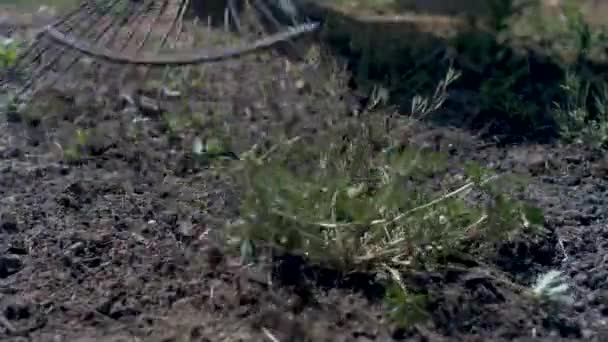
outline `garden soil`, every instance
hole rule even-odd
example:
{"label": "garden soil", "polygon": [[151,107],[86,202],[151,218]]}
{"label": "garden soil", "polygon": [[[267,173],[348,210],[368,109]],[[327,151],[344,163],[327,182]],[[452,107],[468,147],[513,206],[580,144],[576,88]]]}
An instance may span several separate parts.
{"label": "garden soil", "polygon": [[[583,146],[537,145],[497,146],[480,141],[465,131],[443,128],[419,127],[411,143],[432,145],[439,149],[447,146],[454,162],[476,160],[493,169],[531,176],[523,196],[545,210],[548,236],[535,241],[519,240],[501,245],[491,265],[468,260],[456,261],[451,269],[415,273],[408,281],[421,287],[431,299],[430,323],[404,328],[391,321],[373,286],[361,286],[362,280],[336,286],[303,285],[300,279],[306,267],[296,261],[287,261],[272,271],[243,266],[237,257],[226,251],[217,238],[225,224],[238,218],[238,191],[223,173],[194,165],[188,160],[189,144],[169,139],[159,117],[117,108],[117,101],[103,100],[92,91],[86,101],[47,93],[52,104],[38,109],[43,115],[39,119],[5,118],[0,125],[0,341],[394,341],[608,341],[608,155]],[[530,286],[538,273],[554,269],[562,270],[572,282],[574,303],[570,307],[556,309],[540,305],[521,293],[517,288]],[[77,163],[65,163],[66,143],[77,127],[95,128],[94,147]],[[267,74],[268,63],[245,61],[248,70]],[[302,100],[287,98],[294,108],[308,108]],[[139,126],[136,136],[129,130],[136,121]]]}

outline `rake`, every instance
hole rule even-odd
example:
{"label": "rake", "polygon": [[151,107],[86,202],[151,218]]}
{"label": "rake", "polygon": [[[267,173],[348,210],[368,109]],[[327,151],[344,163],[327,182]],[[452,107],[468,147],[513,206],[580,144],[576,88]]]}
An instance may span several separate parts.
{"label": "rake", "polygon": [[293,46],[293,40],[317,30],[320,24],[300,18],[298,9],[291,0],[82,0],[80,5],[65,14],[39,32],[32,43],[20,55],[15,65],[1,77],[0,83],[16,85],[18,95],[31,94],[43,87],[67,83],[71,75],[78,74],[80,79],[83,73],[96,77],[96,83],[102,79],[120,83],[133,75],[129,73],[136,70],[139,79],[147,79],[151,70],[160,68],[166,71],[170,68],[188,68],[198,65],[223,62],[257,54],[265,50],[275,51]]}

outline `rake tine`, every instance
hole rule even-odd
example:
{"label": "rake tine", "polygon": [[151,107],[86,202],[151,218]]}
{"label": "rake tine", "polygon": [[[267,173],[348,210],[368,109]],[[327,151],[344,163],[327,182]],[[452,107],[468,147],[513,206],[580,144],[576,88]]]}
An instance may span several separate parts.
{"label": "rake tine", "polygon": [[168,30],[162,37],[159,50],[163,48],[166,43],[170,34],[177,28],[177,23],[184,19],[183,18],[188,2],[189,1],[184,1],[180,4],[177,15],[173,19],[169,29]]}
{"label": "rake tine", "polygon": [[[110,48],[113,44],[119,33],[122,31],[123,27],[129,25],[129,23],[137,17],[132,15],[135,11],[134,10],[133,4],[129,3],[130,5],[128,11],[125,13],[121,14],[121,21],[115,25],[111,26],[117,28],[110,35],[105,45]],[[94,75],[101,69],[102,65],[99,61],[95,60],[92,67]],[[66,73],[63,73],[54,83],[61,81],[65,77]],[[81,58],[77,57],[77,60]],[[74,64],[78,62],[76,60]]]}
{"label": "rake tine", "polygon": [[229,9],[226,7],[223,12],[224,18],[223,17],[224,25],[224,30],[225,32],[229,32],[230,30],[230,16]]}
{"label": "rake tine", "polygon": [[[83,1],[79,7],[69,12],[61,18],[57,20],[50,24],[50,26],[55,27],[63,24],[67,22],[75,16],[83,13],[80,12],[90,6],[90,1]],[[17,62],[11,69],[15,69],[24,62],[32,51],[37,47],[37,43],[30,44],[22,53],[20,57]]]}
{"label": "rake tine", "polygon": [[[137,12],[126,25],[127,29],[127,34],[126,38],[122,43],[119,48],[121,52],[125,51],[131,41],[134,37],[141,20],[144,20],[146,12],[153,8],[154,1],[150,1],[145,4],[141,5]],[[124,77],[124,70],[117,71],[122,75],[117,79],[122,80]]]}
{"label": "rake tine", "polygon": [[[181,23],[188,7],[189,0],[185,0],[180,3],[178,13],[172,22],[171,26],[168,31],[164,35],[160,45],[159,50],[163,48],[167,41],[169,35],[175,28],[177,33],[175,39],[176,43],[180,38],[183,31],[183,25],[178,25],[178,23]],[[168,76],[170,68],[169,66],[165,66],[163,73],[162,80],[161,84],[165,84]],[[159,88],[157,92],[156,101],[159,103],[162,92],[162,88]],[[146,80],[149,69],[146,69],[144,76]]]}
{"label": "rake tine", "polygon": [[[63,56],[66,51],[71,52],[64,46],[59,49],[59,51],[52,59],[37,70],[33,72],[28,82],[22,87],[21,91],[18,92],[17,96],[20,96],[30,89],[38,75],[40,75],[50,68]],[[106,7],[104,11],[100,14],[95,15],[97,18],[95,23],[100,22],[104,15],[110,12],[113,7],[119,4],[121,0],[114,0],[110,6]],[[93,25],[89,26],[83,30],[82,34],[86,34],[90,32],[95,27],[94,23]],[[47,29],[53,29],[55,28],[49,27]]]}
{"label": "rake tine", "polygon": [[232,18],[235,24],[236,28],[236,30],[240,33],[242,32],[241,23],[239,18],[235,0],[228,0],[228,7]]}
{"label": "rake tine", "polygon": [[[97,9],[95,5],[90,3],[90,0],[83,8],[89,7],[89,10],[83,13],[79,13],[85,17],[80,20],[90,18],[91,16],[96,17],[101,17],[101,15],[95,13]],[[31,64],[40,59],[43,54],[50,49],[55,49],[56,47],[52,42],[48,42],[48,44],[39,51],[32,61],[28,62]],[[92,23],[90,27],[85,27],[81,33],[85,33],[95,26],[96,23]],[[65,30],[66,32],[70,32],[76,29],[77,27],[68,26]],[[82,28],[82,21],[76,21],[78,28]],[[46,42],[48,39],[43,40],[40,38],[39,43]],[[55,27],[54,25],[50,27]],[[40,37],[43,38],[43,36]]]}
{"label": "rake tine", "polygon": [[[275,30],[269,30],[267,26],[263,20],[263,16],[261,19],[259,15],[254,15],[258,24],[266,36],[270,34],[270,33],[279,32],[282,25],[278,21],[274,16],[269,8],[261,1],[257,0],[253,0],[254,9],[261,13],[266,19],[271,21],[271,23],[275,26]],[[290,40],[286,43],[292,48],[295,46]]]}
{"label": "rake tine", "polygon": [[[191,65],[186,65],[184,69],[182,69],[182,75],[189,75],[191,71]],[[180,21],[179,24],[180,26],[178,30],[178,38],[175,40],[178,41],[183,31],[183,21]],[[186,13],[190,4],[190,0],[183,0],[185,11],[184,9],[184,14]],[[195,17],[193,21],[193,25],[191,26],[195,27],[198,26],[200,18],[196,17]],[[195,43],[195,39],[193,37],[192,41],[191,48],[193,48]]]}
{"label": "rake tine", "polygon": [[[134,20],[133,27],[128,31],[127,36],[125,40],[119,50],[121,52],[126,50],[129,44],[134,37],[137,31],[137,27],[140,25],[139,21],[144,19],[147,12],[153,9],[154,2],[150,1],[146,6],[142,6],[140,12],[137,16],[136,20]],[[119,79],[122,84],[127,73],[130,66],[127,65],[120,68],[119,73],[120,74]]]}
{"label": "rake tine", "polygon": [[116,28],[110,35],[105,43],[105,47],[111,48],[114,44],[118,34],[122,31],[123,27],[127,27],[136,17],[132,15],[135,11],[134,7],[130,4],[128,11],[125,13],[121,14],[121,18],[119,22],[115,25],[112,26]]}
{"label": "rake tine", "polygon": [[262,1],[256,0],[254,0],[254,6],[257,10],[261,12],[261,14],[265,16],[268,20],[272,22],[272,24],[277,27],[275,28],[279,28],[282,26],[280,22],[276,19],[269,7]]}
{"label": "rake tine", "polygon": [[[83,13],[79,13],[85,16],[81,19],[75,22],[76,26],[68,25],[64,31],[71,32],[77,28],[81,28],[82,24],[81,20],[85,20],[91,17],[91,16],[95,17],[94,15],[97,9],[93,4],[86,3],[88,8],[89,6],[89,10]],[[32,64],[40,59],[41,57],[46,51],[51,50],[57,48],[52,43],[45,39],[40,39],[36,45],[41,44],[45,42],[47,43],[36,55],[32,60],[27,63]],[[85,28],[83,32],[84,34],[89,28]],[[93,27],[95,23],[91,23],[92,27]],[[42,38],[41,34],[38,35]],[[50,27],[55,27],[54,25]]]}
{"label": "rake tine", "polygon": [[[276,32],[281,31],[282,27],[284,27],[276,18],[272,13],[272,12],[268,6],[262,1],[258,0],[254,0],[254,5],[261,13],[263,15],[270,21],[275,28],[274,32]],[[297,47],[292,41],[288,40],[287,43],[289,47],[297,51]],[[292,17],[292,22],[294,21]]]}
{"label": "rake tine", "polygon": [[[287,10],[285,15],[276,12],[274,6],[259,0],[253,0],[253,7],[248,0],[225,0],[220,4],[207,3],[202,6],[212,5],[195,16],[195,20],[206,15],[221,15],[223,9],[225,29],[245,39],[253,33],[253,41],[242,44],[214,49],[201,48],[181,53],[166,53],[165,48],[170,38],[176,36],[179,41],[184,29],[184,17],[194,2],[187,0],[137,0],[114,0],[110,3],[100,4],[92,0],[82,2],[79,8],[72,11],[38,34],[39,42],[30,47],[19,62],[23,66],[35,54],[34,61],[41,61],[37,64],[32,63],[32,72],[19,93],[20,95],[32,89],[34,82],[40,80],[45,84],[53,85],[65,78],[70,70],[84,56],[93,57],[93,73],[98,73],[107,63],[121,65],[123,70],[142,67],[144,80],[154,67],[186,66],[224,61],[264,50],[287,45],[298,50],[292,41],[295,37],[315,31],[319,26],[317,22],[293,26],[289,24],[288,15],[293,22],[298,15]],[[107,15],[120,4],[129,5],[122,13]],[[193,36],[192,46],[199,45],[200,41]],[[163,81],[168,76],[169,68],[163,71]],[[170,24],[169,28],[161,35],[156,34]],[[44,55],[47,50],[52,50],[47,60]],[[143,51],[148,46],[153,46],[153,51]],[[211,18],[210,22],[220,23]],[[88,21],[89,27],[83,27]],[[54,72],[47,72],[50,68]]]}
{"label": "rake tine", "polygon": [[[157,51],[161,51],[166,44],[169,36],[177,27],[177,23],[183,20],[183,16],[184,16],[188,5],[188,1],[181,1],[177,15],[173,19],[169,28],[162,37],[161,42]],[[163,73],[163,81],[165,81],[168,73],[168,66],[165,66],[165,69]],[[146,79],[148,75],[150,69],[149,68],[144,71],[143,79]],[[178,39],[181,34],[181,30],[178,34]]]}
{"label": "rake tine", "polygon": [[139,54],[144,47],[146,43],[149,39],[151,35],[153,29],[162,16],[163,13],[167,6],[168,6],[169,0],[164,0],[162,5],[157,15],[150,24],[148,29],[143,40],[140,43],[136,51],[136,54]]}
{"label": "rake tine", "polygon": [[123,43],[120,47],[120,51],[124,51],[128,47],[129,43],[135,35],[137,26],[139,25],[139,21],[145,18],[145,13],[152,8],[153,0],[145,6],[142,5],[136,16],[132,17],[132,22],[129,23],[127,27],[131,27],[131,29],[127,31],[127,37]]}
{"label": "rake tine", "polygon": [[[22,52],[14,65],[3,73],[3,75],[16,75],[19,68],[34,64],[38,60],[39,60],[43,53],[53,47],[50,43],[43,44],[49,40],[45,38],[39,33],[35,41],[31,44],[30,44],[26,50]],[[71,19],[78,19],[72,17],[79,15],[83,15],[87,16],[87,13],[80,12],[91,4],[87,2],[80,6],[78,9],[71,12],[69,14],[53,23],[53,25],[59,25],[67,22]],[[0,81],[0,85],[3,85],[9,81],[9,77],[3,77]],[[33,59],[29,59],[34,51],[38,51]]]}
{"label": "rake tine", "polygon": [[[69,71],[81,58],[81,54],[76,51],[68,51],[73,55],[72,59],[68,65],[58,75],[50,82],[49,86],[53,86],[55,84],[59,81],[64,79]],[[105,34],[110,31],[110,29],[116,26],[117,21],[125,18],[114,17],[104,28],[100,33],[93,38],[93,42],[96,42],[102,39]],[[113,4],[112,8],[120,3],[120,0],[119,0],[114,4]],[[112,9],[110,8],[106,14]],[[95,62],[99,65],[97,61]]]}
{"label": "rake tine", "polygon": [[[183,19],[187,11],[187,9],[189,5],[190,0],[183,0],[183,3],[182,12],[180,15],[180,20],[178,21],[177,34],[175,41],[176,43],[180,40],[183,33]],[[172,46],[175,47],[175,44]]]}
{"label": "rake tine", "polygon": [[270,18],[270,20],[276,22],[276,26],[280,28],[280,23],[274,17],[269,9],[262,2],[257,0],[253,0],[254,17],[257,24],[264,34],[264,35],[268,35],[274,32],[268,30],[267,26],[264,22],[262,17],[256,11],[261,13]]}
{"label": "rake tine", "polygon": [[[153,29],[162,16],[169,4],[169,0],[163,0],[162,4],[158,10],[158,12],[149,25],[147,30],[142,41],[138,45],[135,51],[134,55],[138,55],[144,48],[152,33]],[[125,67],[125,73],[127,73],[129,69],[134,69],[137,67],[134,65],[129,66]],[[143,79],[147,78],[149,68],[145,68],[143,76]]]}
{"label": "rake tine", "polygon": [[[180,36],[183,31],[183,19],[188,10],[188,9],[190,5],[190,0],[182,0],[182,1],[181,5],[183,9],[183,14],[182,12],[181,18],[178,22],[178,27],[177,29],[178,33],[178,37]],[[179,40],[179,38],[176,39]]]}

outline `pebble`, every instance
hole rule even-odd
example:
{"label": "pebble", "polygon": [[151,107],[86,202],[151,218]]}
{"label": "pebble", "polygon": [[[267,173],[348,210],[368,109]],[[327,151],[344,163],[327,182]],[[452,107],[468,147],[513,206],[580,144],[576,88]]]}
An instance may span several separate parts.
{"label": "pebble", "polygon": [[0,279],[7,278],[12,275],[18,273],[23,267],[23,262],[18,257],[14,256],[0,256]]}
{"label": "pebble", "polygon": [[589,278],[589,276],[585,273],[582,272],[577,274],[574,277],[574,281],[579,284],[583,284],[587,282]]}
{"label": "pebble", "polygon": [[596,273],[591,277],[589,286],[592,288],[601,288],[608,284],[608,270],[601,270]]}
{"label": "pebble", "polygon": [[18,227],[18,223],[16,218],[14,215],[10,214],[4,214],[0,216],[0,233],[4,232],[5,233],[16,233],[19,231]]}
{"label": "pebble", "polygon": [[582,337],[586,340],[592,338],[594,334],[594,332],[592,330],[588,329],[583,329],[581,332]]}

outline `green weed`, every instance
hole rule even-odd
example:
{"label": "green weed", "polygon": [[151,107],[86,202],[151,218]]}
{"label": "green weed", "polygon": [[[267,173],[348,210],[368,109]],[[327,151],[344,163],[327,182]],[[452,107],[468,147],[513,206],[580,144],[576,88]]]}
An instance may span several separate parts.
{"label": "green weed", "polygon": [[[608,96],[608,90],[604,83],[594,85],[591,81],[587,81],[575,73],[569,72],[562,87],[565,95],[562,103],[555,103],[554,113],[554,117],[559,127],[562,137],[568,142],[578,142],[599,147],[605,147],[608,143]],[[597,111],[597,115],[592,115],[588,103],[589,98],[593,100],[592,104]]]}
{"label": "green weed", "polygon": [[579,4],[572,1],[566,1],[564,8],[565,34],[561,34],[561,44],[569,49],[570,55],[574,57],[576,62],[573,66],[565,67],[565,78],[560,87],[562,91],[562,100],[554,102],[553,116],[560,130],[561,136],[568,142],[581,142],[598,147],[606,147],[608,140],[608,87],[605,81],[597,76],[593,69],[589,67],[589,60],[597,53],[597,49],[607,45],[606,27],[593,28],[585,19]]}
{"label": "green weed", "polygon": [[74,135],[71,142],[63,150],[63,156],[64,160],[68,163],[73,164],[80,162],[87,153],[89,146],[91,137],[93,133],[91,129],[79,129],[81,128],[75,130]]}
{"label": "green weed", "polygon": [[[481,253],[525,230],[541,229],[543,217],[539,210],[509,197],[499,177],[473,164],[463,167],[460,176],[454,177],[446,155],[384,139],[392,133],[376,134],[385,128],[376,117],[368,113],[353,121],[346,120],[313,138],[299,137],[284,141],[267,152],[253,151],[243,155],[232,175],[243,191],[240,223],[229,227],[230,240],[238,245],[244,260],[257,255],[260,249],[270,248],[274,253],[304,256],[310,263],[344,272],[368,272],[388,275],[389,282],[386,299],[396,319],[404,323],[426,318],[425,297],[410,292],[400,279],[400,274],[420,267],[441,265],[447,256],[460,253],[471,254]],[[427,115],[438,108],[449,81],[431,98],[412,101],[428,105],[415,107]],[[473,195],[484,197],[487,201],[471,201]],[[446,79],[454,81],[456,74],[452,71]]]}
{"label": "green weed", "polygon": [[19,42],[9,38],[7,38],[0,42],[0,72],[4,71],[14,65],[17,60],[19,49],[21,45]]}

